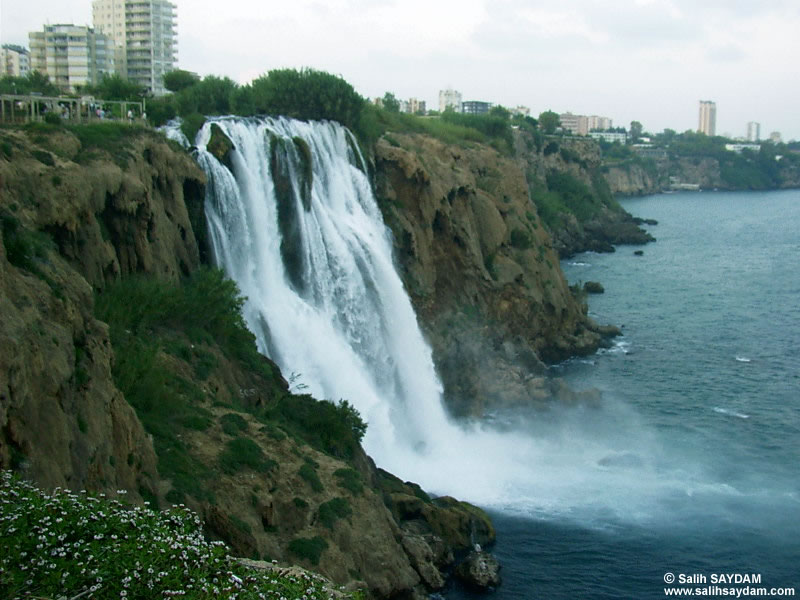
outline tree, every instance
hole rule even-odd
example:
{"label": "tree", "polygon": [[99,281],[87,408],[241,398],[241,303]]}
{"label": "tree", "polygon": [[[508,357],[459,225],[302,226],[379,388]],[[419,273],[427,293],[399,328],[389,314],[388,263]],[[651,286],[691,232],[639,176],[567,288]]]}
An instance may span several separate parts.
{"label": "tree", "polygon": [[116,73],[111,75],[106,74],[98,85],[94,86],[87,86],[86,91],[104,100],[123,100],[138,101],[145,92],[145,88],[129,81]]}
{"label": "tree", "polygon": [[642,134],[643,128],[642,124],[638,121],[635,120],[630,123],[630,134],[631,138],[634,142],[640,138]]}
{"label": "tree", "polygon": [[383,108],[387,111],[396,113],[400,112],[400,103],[393,93],[387,91],[382,98],[382,102]]}
{"label": "tree", "polygon": [[538,123],[543,132],[547,134],[553,134],[561,124],[559,115],[551,110],[543,112],[539,115]]}
{"label": "tree", "polygon": [[40,93],[45,96],[58,96],[62,94],[61,90],[50,81],[48,76],[43,74],[38,71],[33,71],[25,77],[3,76],[0,80],[0,93],[9,94],[28,94],[32,92]]}
{"label": "tree", "polygon": [[177,92],[192,86],[200,81],[199,77],[195,74],[185,70],[177,69],[164,74],[163,79],[164,86],[170,91]]}
{"label": "tree", "polygon": [[511,119],[511,114],[509,110],[504,107],[500,105],[498,105],[491,108],[489,112],[489,116],[499,117],[505,120]]}
{"label": "tree", "polygon": [[248,91],[238,94],[236,104],[259,114],[281,115],[306,120],[331,120],[336,121],[352,129],[357,129],[364,103],[363,99],[350,84],[340,77],[321,71],[306,68],[301,70],[289,69],[274,70],[254,80],[251,84],[239,89]]}

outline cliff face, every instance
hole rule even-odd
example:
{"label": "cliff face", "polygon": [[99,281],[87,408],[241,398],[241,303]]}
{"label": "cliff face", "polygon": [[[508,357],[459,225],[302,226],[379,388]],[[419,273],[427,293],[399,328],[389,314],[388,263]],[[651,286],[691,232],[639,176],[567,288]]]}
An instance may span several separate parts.
{"label": "cliff face", "polygon": [[0,213],[3,223],[0,251],[0,300],[3,316],[0,335],[0,464],[16,466],[41,485],[109,490],[128,489],[138,498],[140,489],[153,490],[156,482],[156,460],[153,448],[135,414],[114,385],[111,375],[113,356],[106,325],[93,317],[93,286],[99,288],[122,273],[151,272],[174,278],[198,264],[198,252],[183,202],[183,187],[202,186],[203,176],[186,156],[175,155],[162,143],[148,136],[127,147],[127,170],[107,160],[84,166],[74,160],[87,160],[76,137],[61,131],[31,129],[27,132],[3,131],[4,160],[0,160]]}
{"label": "cliff face", "polygon": [[434,357],[442,377],[451,410],[458,415],[478,415],[494,407],[542,401],[568,394],[561,383],[540,376],[545,372],[542,362],[595,351],[607,332],[587,318],[560,271],[558,256],[530,198],[528,185],[519,164],[486,146],[451,146],[427,136],[393,133],[379,141],[376,151],[376,192],[387,223],[393,229],[397,254],[406,286],[434,350]]}
{"label": "cliff face", "polygon": [[[95,292],[106,298],[120,282],[142,275],[174,287],[199,269],[206,253],[203,212],[204,176],[191,158],[151,132],[111,128],[95,140],[87,137],[95,129],[77,130],[79,137],[58,127],[0,131],[0,313],[0,468],[13,468],[44,488],[88,489],[112,495],[124,488],[135,503],[146,499],[163,506],[183,501],[200,514],[210,535],[225,541],[239,554],[306,566],[341,584],[359,582],[376,597],[423,597],[426,591],[440,589],[456,555],[474,543],[491,544],[495,535],[488,518],[480,510],[449,498],[431,499],[420,489],[377,469],[359,447],[350,455],[319,447],[273,416],[283,401],[297,407],[314,400],[292,397],[276,366],[265,358],[245,360],[224,351],[220,340],[166,322],[139,333],[111,327],[96,317]],[[139,358],[117,345],[139,334],[148,366],[125,384],[132,388],[155,372],[155,384],[135,399],[120,392],[119,365]]]}
{"label": "cliff face", "polygon": [[[617,195],[628,196],[654,194],[670,188],[672,183],[689,184],[704,190],[730,190],[775,189],[775,185],[759,179],[758,175],[754,176],[753,165],[746,162],[729,164],[726,171],[717,158],[706,156],[683,157],[672,156],[654,162],[647,167],[637,163],[629,163],[622,165],[609,164],[603,167],[605,177],[612,192]],[[779,188],[800,188],[800,167],[776,160],[772,174],[777,174]],[[737,171],[747,171],[749,175],[740,181]]]}
{"label": "cliff face", "polygon": [[614,195],[625,196],[635,196],[661,193],[667,182],[659,175],[645,169],[639,165],[633,164],[622,166],[609,166],[604,169],[604,175],[611,191]]}

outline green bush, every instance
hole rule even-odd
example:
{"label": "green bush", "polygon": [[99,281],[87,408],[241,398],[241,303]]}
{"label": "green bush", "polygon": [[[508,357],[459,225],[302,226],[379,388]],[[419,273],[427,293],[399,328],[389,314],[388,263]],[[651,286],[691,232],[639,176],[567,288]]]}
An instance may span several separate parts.
{"label": "green bush", "polygon": [[307,482],[315,492],[323,492],[324,487],[316,471],[315,467],[307,462],[301,466],[298,472],[299,476]]}
{"label": "green bush", "polygon": [[285,429],[317,449],[337,457],[346,459],[354,456],[365,433],[367,425],[361,418],[358,412],[349,402],[342,400],[337,404],[327,401],[318,401],[307,395],[283,396],[269,409],[267,416],[283,424]]}
{"label": "green bush", "polygon": [[530,234],[526,231],[520,228],[515,228],[511,231],[510,238],[510,242],[512,246],[518,249],[522,249],[522,250],[531,248],[533,244]]}
{"label": "green bush", "polygon": [[32,150],[31,153],[33,157],[43,164],[47,166],[55,166],[55,161],[52,154],[50,152],[39,150]]}
{"label": "green bush", "polygon": [[338,485],[343,488],[349,491],[355,496],[362,495],[364,486],[361,475],[353,469],[349,468],[340,468],[334,472],[334,476],[338,478]]}
{"label": "green bush", "polygon": [[352,514],[352,510],[348,501],[340,496],[320,505],[318,512],[319,520],[327,529],[332,529],[336,521],[341,518],[346,518]]}
{"label": "green bush", "polygon": [[220,423],[223,430],[227,435],[236,436],[242,432],[247,430],[248,426],[247,422],[240,414],[234,413],[227,413],[220,418]]}
{"label": "green bush", "polygon": [[312,538],[297,538],[291,541],[288,547],[289,551],[302,559],[306,559],[314,566],[318,565],[322,554],[328,547],[328,544],[322,537],[316,536]]}
{"label": "green bush", "polygon": [[220,464],[223,471],[229,474],[233,474],[242,470],[248,468],[261,472],[267,472],[277,465],[277,463],[267,458],[259,445],[249,438],[238,437],[232,440],[228,441],[225,448],[220,455]]}

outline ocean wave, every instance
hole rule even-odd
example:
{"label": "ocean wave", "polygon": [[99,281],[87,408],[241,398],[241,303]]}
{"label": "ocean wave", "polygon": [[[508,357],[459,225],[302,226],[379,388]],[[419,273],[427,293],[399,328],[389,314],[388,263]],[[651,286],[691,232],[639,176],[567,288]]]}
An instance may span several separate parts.
{"label": "ocean wave", "polygon": [[742,419],[748,419],[751,417],[746,414],[733,411],[725,408],[719,407],[713,407],[713,411],[717,413],[726,415],[731,416]]}

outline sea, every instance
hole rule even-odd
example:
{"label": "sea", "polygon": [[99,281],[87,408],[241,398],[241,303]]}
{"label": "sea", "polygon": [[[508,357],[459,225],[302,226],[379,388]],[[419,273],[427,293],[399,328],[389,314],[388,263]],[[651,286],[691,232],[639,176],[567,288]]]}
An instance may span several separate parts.
{"label": "sea", "polygon": [[597,390],[593,401],[524,417],[531,436],[551,441],[552,454],[543,453],[528,466],[535,499],[500,498],[484,506],[495,522],[498,540],[491,550],[501,563],[502,584],[487,597],[453,584],[441,594],[449,600],[488,598],[499,600],[647,599],[681,595],[712,597],[791,596],[800,588],[800,190],[760,192],[702,192],[663,194],[620,201],[632,215],[659,221],[646,227],[658,240],[645,246],[621,246],[610,254],[582,253],[561,262],[569,283],[600,281],[606,292],[588,297],[589,315],[599,323],[619,325],[623,333],[610,348],[554,366],[551,371],[576,390]]}

